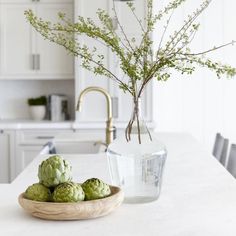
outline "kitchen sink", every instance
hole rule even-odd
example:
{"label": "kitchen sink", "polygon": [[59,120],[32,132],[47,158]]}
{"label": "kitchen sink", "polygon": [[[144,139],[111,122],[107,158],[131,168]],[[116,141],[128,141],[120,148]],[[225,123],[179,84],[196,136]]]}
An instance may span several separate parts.
{"label": "kitchen sink", "polygon": [[64,136],[66,135],[60,136],[61,135],[54,137],[56,138],[46,144],[40,154],[95,154],[100,152],[104,152],[106,148],[99,139],[100,138],[95,138],[98,136],[91,135],[85,134],[87,135],[77,134],[70,134],[72,135]]}
{"label": "kitchen sink", "polygon": [[76,141],[72,142],[63,142],[65,143],[56,142],[54,143],[55,153],[62,154],[75,154],[73,153],[82,154],[90,154],[97,153],[101,152],[101,144],[100,144],[95,141]]}

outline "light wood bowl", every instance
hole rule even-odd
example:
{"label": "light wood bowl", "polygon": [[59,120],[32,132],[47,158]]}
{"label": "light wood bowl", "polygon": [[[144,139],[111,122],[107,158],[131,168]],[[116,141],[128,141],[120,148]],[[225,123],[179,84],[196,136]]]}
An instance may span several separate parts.
{"label": "light wood bowl", "polygon": [[79,203],[65,203],[43,202],[29,200],[24,197],[24,193],[20,194],[18,198],[19,203],[23,209],[35,217],[48,220],[76,220],[89,219],[104,216],[108,214],[120,206],[124,198],[124,194],[122,190],[118,187],[110,186],[111,191],[111,195],[105,198],[96,200],[77,202]]}

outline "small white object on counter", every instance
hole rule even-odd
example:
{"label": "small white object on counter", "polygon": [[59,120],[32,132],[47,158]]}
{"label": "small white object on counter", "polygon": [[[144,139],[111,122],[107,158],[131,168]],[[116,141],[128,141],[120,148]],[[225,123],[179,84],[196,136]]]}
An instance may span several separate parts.
{"label": "small white object on counter", "polygon": [[[42,236],[52,235],[63,236],[61,235],[100,236],[108,235],[115,236],[210,236],[220,236],[224,235],[231,236],[236,236],[236,226],[235,222],[236,216],[236,181],[213,156],[209,153],[189,135],[185,134],[160,134],[156,137],[167,145],[168,154],[164,176],[164,180],[161,194],[159,199],[151,203],[141,204],[122,204],[120,208],[105,217],[99,218],[92,220],[63,222],[47,221],[34,218],[23,211],[17,203],[17,198],[20,193],[24,191],[27,186],[37,181],[37,169],[39,164],[45,156],[38,156],[16,179],[11,185],[0,185],[0,235],[8,236],[17,235],[27,235]],[[104,153],[99,154],[79,155],[64,155],[64,157],[70,161],[73,167],[73,171],[74,181],[81,182],[88,178],[95,177],[102,178],[106,183],[110,183],[106,157]]]}
{"label": "small white object on counter", "polygon": [[32,119],[36,121],[42,121],[44,118],[46,114],[46,106],[44,105],[35,105],[37,106],[32,105],[30,106],[29,107],[29,111]]}

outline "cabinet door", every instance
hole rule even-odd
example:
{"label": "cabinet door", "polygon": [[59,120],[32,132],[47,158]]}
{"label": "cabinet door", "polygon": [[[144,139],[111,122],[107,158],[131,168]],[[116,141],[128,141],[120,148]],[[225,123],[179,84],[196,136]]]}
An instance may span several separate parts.
{"label": "cabinet door", "polygon": [[17,148],[16,158],[16,167],[15,172],[16,170],[15,177],[23,171],[27,166],[35,157],[39,155],[40,152],[43,148],[43,146],[21,146]]}
{"label": "cabinet door", "polygon": [[36,33],[32,26],[27,21],[24,15],[24,11],[31,8],[37,15],[45,19],[54,20],[58,12],[65,12],[69,17],[73,19],[73,2],[69,0],[64,1],[48,0],[35,1],[35,0],[11,0],[7,1],[0,1],[0,79],[74,79],[74,70],[73,72],[74,64],[73,57],[68,55],[66,51],[61,47],[53,44],[48,41],[43,39],[40,34]]}
{"label": "cabinet door", "polygon": [[9,181],[9,171],[10,153],[10,135],[7,133],[1,133],[0,136],[0,183],[8,183]]}
{"label": "cabinet door", "polygon": [[[74,58],[72,55],[68,55],[68,52],[63,47],[44,39],[39,33],[35,32],[36,36],[36,50],[37,64],[38,62],[37,69],[37,77],[52,79],[74,79]],[[36,14],[43,19],[48,20],[54,22],[58,22],[58,13],[62,12],[66,13],[67,17],[73,20],[73,4],[69,2],[51,3],[49,1],[44,3],[40,2],[37,6]]]}
{"label": "cabinet door", "polygon": [[[83,108],[81,112],[77,112],[76,117],[78,121],[85,121],[90,122],[103,121],[107,118],[106,111],[106,101],[103,95],[99,93],[95,92],[90,92],[92,93],[87,94],[83,102]],[[78,96],[81,91],[87,87],[92,86],[96,86],[101,87],[109,91],[110,84],[110,80],[103,76],[96,76],[91,72],[85,69],[80,66],[81,63],[79,57],[76,61],[77,65],[76,68],[76,93]],[[109,11],[110,5],[111,0],[78,0],[75,6],[75,14],[82,16],[86,18],[90,18],[96,23],[98,23],[98,19],[96,13],[99,8]],[[93,39],[91,39],[85,36],[78,37],[78,39],[81,44],[86,44],[90,48],[96,47],[99,54],[103,54],[105,56],[104,63],[108,68],[109,64],[109,56],[108,58],[109,53],[108,49],[101,43]],[[95,106],[99,109],[91,109],[91,107],[95,107]]]}
{"label": "cabinet door", "polygon": [[33,71],[32,56],[33,51],[32,44],[32,32],[30,24],[26,22],[26,20],[23,12],[27,9],[32,8],[32,4],[29,4],[29,0],[25,2],[14,3],[10,2],[9,4],[6,2],[0,4],[0,78],[5,79],[13,79],[18,78],[25,79],[31,76],[36,72]]}
{"label": "cabinet door", "polygon": [[29,130],[18,130],[16,133],[16,144],[20,146],[21,145],[23,145],[28,146],[26,145],[33,146],[41,146],[45,145],[48,141],[50,141],[54,139],[59,135],[61,136],[66,135],[73,133],[73,130],[71,129],[49,129],[47,130],[43,129],[39,130],[35,129],[36,130],[31,129]]}
{"label": "cabinet door", "polygon": [[25,167],[37,156],[38,156],[43,149],[45,144],[52,140],[59,134],[63,136],[69,134],[73,132],[71,129],[59,129],[53,130],[55,129],[51,129],[47,130],[18,130],[16,133],[16,145],[14,159],[12,159],[12,172],[14,172],[13,179],[24,170]]}
{"label": "cabinet door", "polygon": [[[130,94],[124,94],[122,90],[120,90],[117,84],[110,79],[99,76],[95,77],[93,73],[87,71],[79,66],[81,60],[76,60],[77,65],[76,70],[76,93],[78,97],[82,89],[91,86],[97,86],[102,87],[109,91],[110,95],[115,98],[113,106],[115,113],[114,112],[116,122],[122,123],[121,124],[124,128],[131,116],[132,102],[132,98]],[[95,93],[88,94],[83,101],[83,107],[82,111],[76,113],[76,119],[80,122],[95,122],[99,124],[102,121],[106,120],[106,102],[103,95],[93,92]],[[132,36],[136,38],[138,45],[141,40],[142,34],[142,30],[139,23],[128,8],[126,3],[121,1],[116,1],[114,2],[118,18],[126,35],[125,37],[121,29],[117,26],[116,32],[120,37],[125,45],[126,42],[125,38],[128,37],[131,42]],[[112,16],[114,17],[114,12],[112,11],[113,5],[112,1],[108,0],[99,0],[95,1],[91,0],[77,0],[75,8],[76,14],[93,19],[95,23],[100,24],[96,14],[97,9],[103,9],[108,12]],[[90,47],[96,46],[99,52],[104,55],[106,59],[105,64],[120,80],[127,81],[127,78],[121,70],[119,66],[119,61],[114,54],[100,43],[92,39],[88,39],[85,37],[81,37],[80,40]],[[143,96],[143,115],[146,120],[152,122],[152,114],[151,110],[152,106],[152,87],[149,86],[146,93]],[[134,1],[136,12],[139,18],[144,22],[146,11],[146,1]],[[97,109],[90,109],[95,105]]]}
{"label": "cabinet door", "polygon": [[[128,38],[132,45],[136,45],[139,46],[142,40],[142,33],[143,35],[142,26],[144,28],[146,27],[145,22],[145,17],[147,6],[146,7],[147,1],[135,1],[133,2],[135,9],[135,13],[137,18],[141,20],[142,28],[140,24],[129,8],[126,3],[118,0],[115,4],[115,8],[118,16],[119,22],[122,26],[123,30],[121,30],[118,26],[116,31],[125,44],[127,44],[125,38]],[[131,110],[133,107],[133,103],[131,95],[127,93],[125,93],[114,84],[112,92],[113,96],[118,98],[117,117],[117,121],[126,123],[131,117]],[[146,89],[142,96],[142,114],[144,118],[148,122],[152,122],[153,119],[152,114],[152,86],[150,83],[146,88]],[[123,72],[120,68],[119,62],[115,56],[113,60],[113,66],[112,68],[117,77],[127,82],[128,78]],[[132,42],[132,38],[135,38],[135,43]]]}

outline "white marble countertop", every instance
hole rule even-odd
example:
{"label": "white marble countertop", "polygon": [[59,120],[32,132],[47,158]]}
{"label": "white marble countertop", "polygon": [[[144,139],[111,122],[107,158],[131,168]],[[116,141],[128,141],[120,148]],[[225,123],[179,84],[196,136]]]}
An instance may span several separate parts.
{"label": "white marble countertop", "polygon": [[[0,130],[6,130],[29,129],[75,129],[73,130],[82,129],[105,129],[106,127],[106,122],[104,121],[94,122],[76,121],[70,120],[72,121],[64,121],[56,122],[48,120],[39,121],[29,120],[9,119],[0,119]],[[116,129],[117,128],[124,128],[127,126],[127,122],[115,122]],[[152,129],[153,128],[155,127],[155,123],[151,122],[147,122],[148,127]]]}
{"label": "white marble countertop", "polygon": [[[194,139],[190,135],[184,134],[158,134],[157,137],[166,144],[168,151],[168,158],[166,164],[162,190],[160,198],[155,202],[143,204],[122,204],[121,207],[109,215],[104,217],[91,220],[62,222],[40,220],[32,217],[23,211],[17,203],[17,196],[24,191],[27,186],[37,181],[37,166],[45,156],[37,157],[17,178],[11,185],[0,185],[0,235],[6,236],[17,235],[55,235],[60,236],[64,235],[97,236],[180,236],[236,236],[236,180]],[[74,181],[82,182],[87,178],[96,177],[101,178],[108,183],[110,182],[105,154],[80,155],[64,155],[64,157],[70,161],[73,167]]]}

